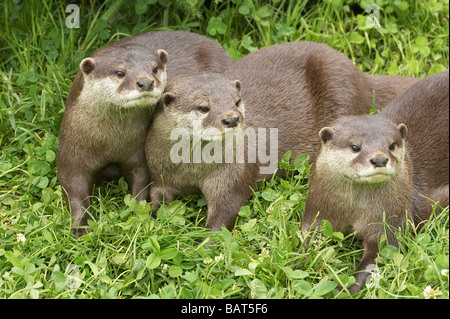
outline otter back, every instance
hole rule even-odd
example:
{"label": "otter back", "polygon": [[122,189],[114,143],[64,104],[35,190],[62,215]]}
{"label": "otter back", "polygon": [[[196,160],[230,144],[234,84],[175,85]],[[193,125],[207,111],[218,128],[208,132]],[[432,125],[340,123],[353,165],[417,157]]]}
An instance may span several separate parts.
{"label": "otter back", "polygon": [[[247,125],[253,127],[278,128],[279,160],[289,149],[295,156],[303,153],[308,153],[312,162],[320,142],[317,134],[319,130],[341,116],[367,114],[372,107],[373,76],[369,76],[361,71],[344,55],[326,45],[307,41],[279,44],[264,48],[250,54],[238,61],[235,66],[224,74],[230,79],[239,79],[242,83],[242,98],[247,106],[246,111]],[[389,90],[393,92],[398,85],[397,95],[401,94],[407,85],[390,77],[392,81]],[[383,107],[394,98],[396,94],[391,94],[387,98],[376,98],[378,108]],[[376,92],[387,89],[378,84]],[[410,84],[416,80],[412,79]]]}
{"label": "otter back", "polygon": [[421,80],[388,105],[380,114],[396,123],[404,123],[408,128],[407,146],[413,165],[413,182],[414,188],[413,197],[408,208],[409,212],[414,214],[416,223],[429,218],[432,211],[432,203],[427,198],[437,201],[443,208],[449,204],[449,70],[422,79]]}
{"label": "otter back", "polygon": [[156,49],[163,49],[168,52],[170,58],[167,65],[167,74],[169,82],[173,77],[194,75],[201,73],[220,73],[224,72],[234,65],[235,61],[229,56],[222,46],[211,40],[203,36],[191,32],[181,31],[155,31],[134,36],[122,39],[112,45],[133,44],[141,44]]}

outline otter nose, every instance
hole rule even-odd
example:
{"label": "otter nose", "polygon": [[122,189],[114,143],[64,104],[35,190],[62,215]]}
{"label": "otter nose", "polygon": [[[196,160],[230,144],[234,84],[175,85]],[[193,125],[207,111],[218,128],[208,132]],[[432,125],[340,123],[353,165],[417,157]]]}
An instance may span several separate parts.
{"label": "otter nose", "polygon": [[370,162],[375,168],[378,167],[385,167],[387,164],[389,160],[389,159],[383,156],[378,156],[371,159],[370,158]]}
{"label": "otter nose", "polygon": [[136,85],[139,90],[146,91],[152,91],[154,86],[154,80],[147,78],[141,80],[137,82],[136,81]]}
{"label": "otter nose", "polygon": [[238,125],[239,121],[239,117],[231,117],[233,118],[222,119],[221,123],[226,127],[232,128],[230,127],[236,127]]}

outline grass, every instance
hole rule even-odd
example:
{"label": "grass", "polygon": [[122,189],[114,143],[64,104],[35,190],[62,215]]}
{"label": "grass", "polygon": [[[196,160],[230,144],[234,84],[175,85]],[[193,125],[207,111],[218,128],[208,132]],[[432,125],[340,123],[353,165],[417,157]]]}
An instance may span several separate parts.
{"label": "grass", "polygon": [[[206,205],[204,197],[192,196],[182,198],[161,209],[156,219],[148,216],[149,204],[138,205],[131,196],[124,179],[95,189],[90,225],[93,233],[78,239],[70,234],[71,217],[62,196],[62,191],[56,177],[55,157],[58,143],[57,137],[67,95],[80,61],[99,48],[124,36],[159,29],[192,30],[216,40],[236,59],[259,48],[281,42],[306,40],[325,43],[347,55],[363,71],[373,74],[394,74],[421,77],[449,68],[449,16],[448,1],[374,1],[380,8],[380,29],[366,27],[368,1],[331,0],[322,2],[242,0],[224,1],[195,1],[141,0],[130,6],[112,1],[98,2],[80,1],[80,29],[66,28],[65,5],[55,1],[7,1],[0,3],[0,145],[0,298],[351,298],[345,291],[339,292],[335,289],[338,284],[352,284],[351,273],[363,254],[354,238],[327,230],[302,269],[293,269],[292,263],[298,256],[296,248],[299,243],[302,213],[307,190],[308,165],[300,157],[293,165],[282,160],[281,167],[289,169],[290,174],[282,179],[265,181],[241,210],[234,230],[213,233],[205,231]],[[363,289],[352,298],[423,298],[428,285],[438,298],[448,298],[448,271],[449,225],[448,207],[416,234],[405,233],[400,236],[400,250],[387,246],[383,248],[377,261],[378,269],[370,286]]]}

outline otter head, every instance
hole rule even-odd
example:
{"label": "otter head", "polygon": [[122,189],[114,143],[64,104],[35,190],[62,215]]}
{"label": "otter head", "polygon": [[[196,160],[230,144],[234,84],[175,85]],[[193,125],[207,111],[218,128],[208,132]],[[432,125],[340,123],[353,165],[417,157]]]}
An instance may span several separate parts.
{"label": "otter head", "polygon": [[80,67],[84,80],[84,86],[83,93],[89,103],[94,104],[110,105],[120,109],[125,109],[137,107],[154,106],[160,99],[166,85],[166,66],[168,59],[168,55],[166,51],[162,50],[154,51],[142,45],[134,44],[132,45],[112,45],[98,51],[92,56],[81,61]]}
{"label": "otter head", "polygon": [[358,183],[380,183],[389,181],[404,164],[405,150],[405,139],[407,132],[407,127],[403,124],[396,125],[392,122],[380,116],[366,115],[368,116],[354,116],[344,117],[333,123],[331,127],[325,127],[321,129],[319,133],[322,143],[317,165],[327,165],[328,169],[328,173],[340,179]]}
{"label": "otter head", "polygon": [[173,116],[177,123],[178,127],[184,128],[195,134],[195,132],[201,130],[201,138],[205,140],[222,139],[229,134],[233,134],[244,126],[245,107],[240,97],[241,83],[239,80],[231,81],[217,74],[203,74],[198,76],[180,77],[170,82],[167,87],[162,97],[162,101],[165,111]]}

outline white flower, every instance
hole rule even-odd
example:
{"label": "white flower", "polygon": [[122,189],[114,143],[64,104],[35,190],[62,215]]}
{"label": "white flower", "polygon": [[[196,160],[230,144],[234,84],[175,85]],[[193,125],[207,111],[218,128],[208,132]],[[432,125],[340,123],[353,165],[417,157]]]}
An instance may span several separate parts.
{"label": "white flower", "polygon": [[161,270],[162,273],[166,273],[168,271],[169,267],[169,265],[167,264],[163,264]]}
{"label": "white flower", "polygon": [[22,244],[25,244],[26,240],[26,238],[23,234],[19,233],[17,235],[17,241]]}
{"label": "white flower", "polygon": [[428,286],[424,289],[423,293],[426,299],[430,299],[432,295],[432,293],[435,291],[430,287],[432,286]]}
{"label": "white flower", "polygon": [[437,296],[441,296],[442,294],[442,293],[438,287],[436,290],[435,290],[430,287],[432,286],[427,286],[424,290],[423,294],[424,294],[425,299],[436,299]]}
{"label": "white flower", "polygon": [[443,276],[447,276],[448,278],[449,274],[449,269],[442,269],[441,272],[442,277]]}
{"label": "white flower", "polygon": [[206,264],[208,264],[212,263],[213,260],[209,257],[206,258],[202,261]]}
{"label": "white flower", "polygon": [[215,257],[215,260],[216,262],[224,259],[224,255],[221,253],[220,255]]}
{"label": "white flower", "polygon": [[382,276],[378,268],[375,264],[370,264],[366,267],[366,271],[369,272],[370,272],[370,274],[366,279],[366,286],[370,288],[373,287],[378,287],[379,283],[382,278]]}

